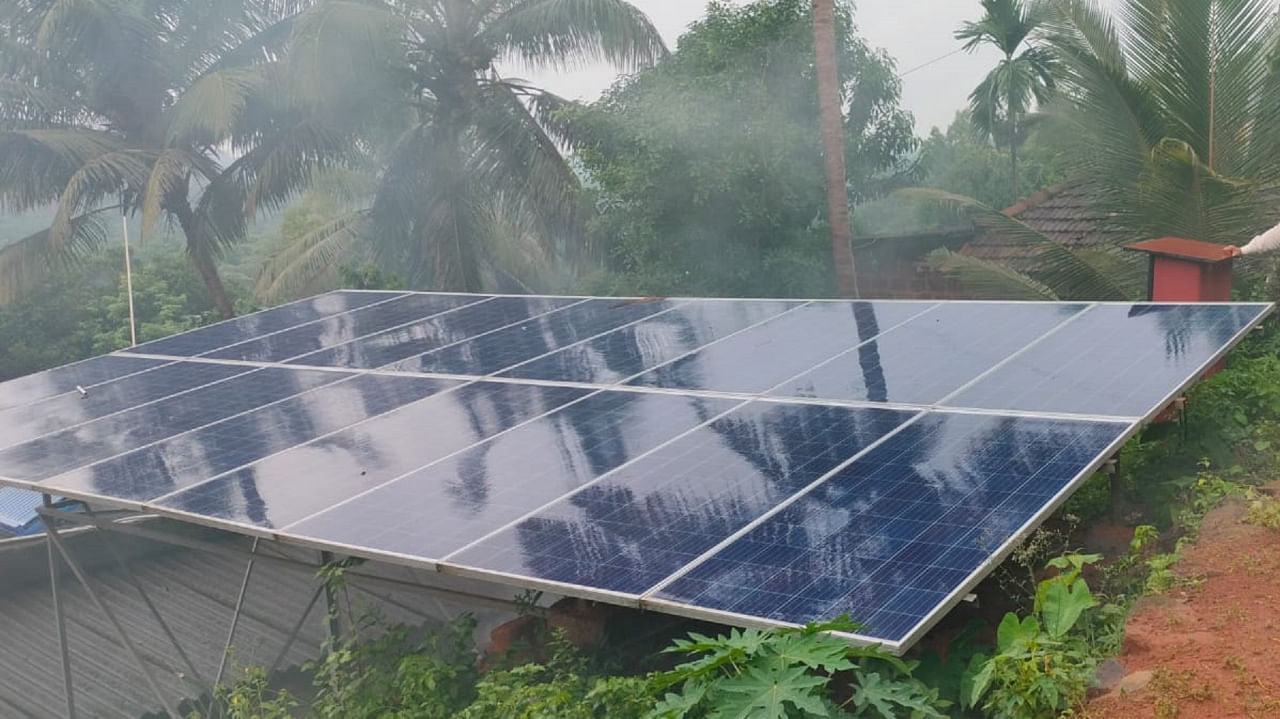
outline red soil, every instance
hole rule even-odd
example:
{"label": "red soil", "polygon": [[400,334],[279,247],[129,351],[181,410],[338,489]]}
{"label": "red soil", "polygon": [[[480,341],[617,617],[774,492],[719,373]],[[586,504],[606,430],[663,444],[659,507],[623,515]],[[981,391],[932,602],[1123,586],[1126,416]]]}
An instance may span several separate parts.
{"label": "red soil", "polygon": [[1185,548],[1175,571],[1187,583],[1162,595],[1145,598],[1129,619],[1121,662],[1127,674],[1126,685],[1089,703],[1086,716],[1095,719],[1185,718],[1190,719],[1261,718],[1280,717],[1280,533],[1242,523],[1247,503],[1234,499],[1205,517],[1197,543]]}

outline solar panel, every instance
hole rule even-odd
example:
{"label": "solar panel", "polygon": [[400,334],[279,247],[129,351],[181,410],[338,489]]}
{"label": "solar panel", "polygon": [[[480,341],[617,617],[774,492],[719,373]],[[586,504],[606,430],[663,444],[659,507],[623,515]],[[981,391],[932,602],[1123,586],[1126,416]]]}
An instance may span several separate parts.
{"label": "solar panel", "polygon": [[585,298],[346,291],[332,293],[0,385],[0,484],[201,522],[243,533],[532,588],[738,624],[794,624],[848,613],[869,628],[853,639],[905,650],[1151,417],[1216,362],[1273,308],[1264,304],[1198,305]]}

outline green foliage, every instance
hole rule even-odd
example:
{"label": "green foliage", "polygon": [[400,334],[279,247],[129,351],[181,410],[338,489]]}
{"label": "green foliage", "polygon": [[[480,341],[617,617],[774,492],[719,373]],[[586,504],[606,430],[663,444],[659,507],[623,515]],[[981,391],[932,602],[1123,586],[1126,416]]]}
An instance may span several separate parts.
{"label": "green foliage", "polygon": [[[681,39],[676,53],[657,66],[621,81],[593,106],[564,109],[558,117],[587,140],[576,156],[598,216],[593,226],[604,250],[607,274],[591,279],[590,290],[655,295],[682,294],[754,296],[824,295],[833,291],[821,145],[818,135],[818,107],[813,64],[813,31],[808,0],[760,0],[741,6],[716,1]],[[842,8],[837,24],[839,64],[843,71],[846,159],[853,201],[876,196],[914,173],[909,159],[915,146],[910,116],[898,107],[900,87],[891,59],[869,48],[854,32],[851,20]]]}
{"label": "green foliage", "polygon": [[[778,719],[843,715],[846,708],[855,716],[880,717],[941,717],[946,704],[937,694],[911,675],[916,665],[904,662],[876,648],[857,648],[827,632],[854,632],[861,628],[845,618],[795,629],[767,630],[735,630],[714,638],[698,634],[676,641],[665,651],[696,657],[655,679],[657,687],[676,689],[666,693],[648,718],[653,719],[715,718]],[[851,697],[843,708],[833,705],[830,693],[832,676],[845,671],[852,675]]]}
{"label": "green foliage", "polygon": [[[1011,205],[1018,198],[1010,196],[1011,170],[1007,154],[988,141],[979,138],[970,118],[959,112],[945,133],[935,128],[924,141],[921,150],[921,165],[924,176],[923,185],[971,197],[986,205],[1003,209]],[[1066,161],[1050,132],[1033,132],[1020,148],[1018,197],[1025,197],[1063,182],[1066,178]]]}
{"label": "green foliage", "polygon": [[[211,716],[223,719],[292,719],[300,704],[288,691],[281,689],[271,690],[266,670],[260,667],[248,667],[239,681],[231,685],[221,685],[215,688],[213,705],[221,710]],[[205,719],[203,714],[198,711],[188,714],[188,719]]]}
{"label": "green foliage", "polygon": [[479,682],[475,701],[455,716],[459,719],[541,719],[553,717],[560,719],[640,719],[653,704],[651,688],[646,679],[630,677],[591,678],[570,667],[554,662],[550,665],[528,664],[509,670],[492,672]]}
{"label": "green foliage", "polygon": [[404,280],[394,274],[386,272],[370,263],[359,266],[341,265],[338,269],[338,287],[346,289],[371,290],[400,290],[406,287]]}
{"label": "green foliage", "polygon": [[1254,498],[1249,504],[1245,518],[1245,522],[1273,530],[1280,530],[1280,501],[1269,495],[1264,495]]}
{"label": "green foliage", "polygon": [[[61,271],[11,305],[0,307],[0,381],[123,348],[129,345],[128,299],[125,287],[122,252],[112,250]],[[196,327],[214,318],[208,294],[183,255],[167,250],[135,258],[133,285],[139,343]],[[241,289],[230,286],[232,297],[240,297]]]}
{"label": "green foliage", "polygon": [[[475,683],[478,676],[471,640],[475,620],[468,616],[463,616],[451,626],[427,633],[425,639],[415,643],[412,632],[406,627],[391,628],[372,641],[362,641],[358,630],[329,648],[325,656],[312,666],[317,693],[310,714],[319,719],[351,719],[385,717],[448,719],[456,715],[475,697]],[[365,628],[375,628],[376,622],[370,620]]]}
{"label": "green foliage", "polygon": [[998,627],[996,652],[992,657],[976,656],[970,666],[968,691],[964,698],[966,706],[980,707],[990,715],[1012,719],[1057,716],[1082,704],[1096,663],[1096,656],[1089,645],[1082,627],[1089,612],[1098,608],[1100,604],[1081,575],[1084,567],[1099,560],[1100,556],[1068,554],[1050,561],[1046,567],[1058,573],[1038,584],[1034,611],[1020,619],[1014,612],[1007,614]]}

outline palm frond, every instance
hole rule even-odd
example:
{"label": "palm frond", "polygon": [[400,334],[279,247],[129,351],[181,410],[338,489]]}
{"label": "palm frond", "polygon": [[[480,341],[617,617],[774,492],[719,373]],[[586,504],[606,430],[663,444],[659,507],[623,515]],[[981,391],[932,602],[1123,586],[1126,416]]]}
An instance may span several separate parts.
{"label": "palm frond", "polygon": [[934,203],[952,210],[966,214],[986,233],[1034,249],[1037,266],[1037,280],[1052,289],[1057,296],[1067,300],[1121,300],[1130,299],[1121,283],[1101,273],[1070,250],[1016,219],[967,197],[932,189],[912,188],[894,193],[906,198]]}
{"label": "palm frond", "polygon": [[42,281],[61,264],[77,255],[105,245],[107,233],[101,220],[107,212],[121,209],[117,206],[98,210],[70,219],[67,239],[59,243],[52,242],[52,229],[45,229],[0,248],[0,306],[13,302],[25,292]]}
{"label": "palm frond", "polygon": [[370,218],[368,210],[359,210],[348,213],[321,225],[297,238],[274,253],[264,264],[257,278],[254,295],[265,301],[274,301],[290,295],[315,282],[320,277],[334,270],[340,258],[352,258],[352,251],[367,231]]}
{"label": "palm frond", "polygon": [[625,0],[524,0],[515,3],[491,21],[481,32],[480,39],[536,69],[561,69],[603,60],[625,70],[633,70],[652,65],[668,53],[660,35],[645,14]]}
{"label": "palm frond", "polygon": [[249,96],[263,87],[264,77],[261,67],[215,69],[197,80],[182,93],[172,107],[165,113],[166,145],[216,146],[228,139],[245,109]]}
{"label": "palm frond", "polygon": [[72,223],[73,217],[97,208],[109,197],[121,196],[132,190],[144,187],[148,182],[155,157],[153,153],[140,150],[126,149],[103,154],[91,159],[76,170],[68,180],[60,196],[56,213],[50,229],[49,241],[56,250],[73,240],[74,229]]}
{"label": "palm frond", "polygon": [[190,185],[190,178],[193,173],[200,175],[206,182],[217,176],[217,167],[205,158],[181,149],[165,149],[155,157],[149,177],[139,199],[142,215],[139,241],[145,243],[165,209],[166,204],[177,195],[180,202],[187,202],[185,194]]}
{"label": "palm frond", "polygon": [[122,139],[108,133],[94,130],[58,128],[54,129],[20,129],[0,131],[0,201],[0,212],[21,212],[45,206],[58,200],[75,172],[97,157],[122,150]]}
{"label": "palm frond", "polygon": [[976,299],[1054,301],[1061,299],[1052,289],[1026,275],[999,264],[939,248],[928,254],[926,260],[931,268],[959,284],[965,290],[965,296]]}
{"label": "palm frond", "polygon": [[400,44],[406,31],[405,19],[378,2],[365,3],[348,0],[332,0],[321,3],[299,15],[293,25],[284,70],[291,98],[307,107],[320,108],[349,105],[353,98],[366,97],[371,87],[386,81],[390,70],[402,61]]}

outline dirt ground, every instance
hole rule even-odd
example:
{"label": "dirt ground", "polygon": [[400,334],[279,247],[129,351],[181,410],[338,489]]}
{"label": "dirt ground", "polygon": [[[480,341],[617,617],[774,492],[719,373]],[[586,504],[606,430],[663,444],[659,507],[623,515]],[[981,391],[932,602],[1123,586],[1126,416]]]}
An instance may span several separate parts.
{"label": "dirt ground", "polygon": [[1244,717],[1280,718],[1280,533],[1242,523],[1246,502],[1233,499],[1205,517],[1197,543],[1183,549],[1183,560],[1175,568],[1183,583],[1166,594],[1144,598],[1129,619],[1123,654],[1110,667],[1116,676],[1124,675],[1119,686],[1088,704],[1089,719],[1127,719],[1160,718],[1211,719]]}

